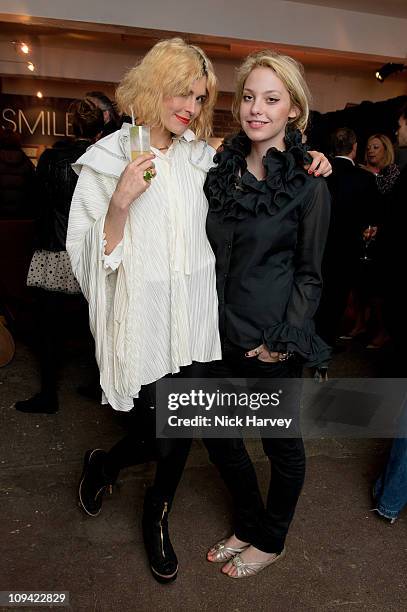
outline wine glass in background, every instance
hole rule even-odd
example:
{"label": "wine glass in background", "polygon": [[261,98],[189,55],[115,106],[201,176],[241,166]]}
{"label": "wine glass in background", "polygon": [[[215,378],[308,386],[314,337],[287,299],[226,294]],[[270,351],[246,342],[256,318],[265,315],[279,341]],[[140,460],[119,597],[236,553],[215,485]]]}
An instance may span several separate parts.
{"label": "wine glass in background", "polygon": [[372,242],[375,239],[377,231],[377,227],[369,225],[363,232],[362,236],[363,240],[363,255],[360,257],[361,261],[366,262],[371,261],[371,258],[368,256],[369,248]]}

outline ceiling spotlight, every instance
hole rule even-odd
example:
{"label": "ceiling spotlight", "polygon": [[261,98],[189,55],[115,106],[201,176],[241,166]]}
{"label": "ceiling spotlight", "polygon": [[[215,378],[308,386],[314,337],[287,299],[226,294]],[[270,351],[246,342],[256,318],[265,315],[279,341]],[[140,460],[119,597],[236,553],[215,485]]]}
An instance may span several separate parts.
{"label": "ceiling spotlight", "polygon": [[378,81],[382,82],[388,77],[396,72],[400,72],[407,68],[407,65],[402,64],[398,63],[388,63],[383,65],[380,69],[376,71],[375,75]]}
{"label": "ceiling spotlight", "polygon": [[28,62],[27,65],[27,67],[32,73],[35,69],[35,67],[33,63],[32,62]]}
{"label": "ceiling spotlight", "polygon": [[38,98],[43,98],[43,95],[41,91],[37,91],[36,95],[37,95]]}
{"label": "ceiling spotlight", "polygon": [[22,53],[27,54],[30,52],[30,49],[26,43],[22,42],[21,44],[20,42],[20,49]]}

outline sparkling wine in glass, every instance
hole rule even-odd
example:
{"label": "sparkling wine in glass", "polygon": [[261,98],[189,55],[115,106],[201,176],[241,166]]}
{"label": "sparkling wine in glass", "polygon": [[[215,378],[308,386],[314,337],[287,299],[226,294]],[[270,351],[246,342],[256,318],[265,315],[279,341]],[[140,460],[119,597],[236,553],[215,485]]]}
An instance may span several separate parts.
{"label": "sparkling wine in glass", "polygon": [[368,255],[369,249],[371,243],[374,239],[376,232],[376,228],[373,227],[369,225],[365,231],[363,233],[363,254],[360,258],[362,262],[367,262],[371,261],[371,259]]}
{"label": "sparkling wine in glass", "polygon": [[142,125],[135,125],[130,127],[130,138],[131,160],[134,161],[139,156],[145,154],[150,154],[150,127]]}

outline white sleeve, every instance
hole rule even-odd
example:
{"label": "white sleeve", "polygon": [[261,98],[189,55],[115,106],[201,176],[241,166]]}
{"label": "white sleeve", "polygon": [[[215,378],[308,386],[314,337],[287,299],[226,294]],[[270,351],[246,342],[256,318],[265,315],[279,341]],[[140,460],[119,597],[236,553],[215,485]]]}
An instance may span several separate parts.
{"label": "white sleeve", "polygon": [[[67,243],[73,246],[73,241],[78,245],[77,237],[84,235],[86,226],[89,230],[92,223],[92,218],[95,222],[99,217],[103,217],[103,230],[105,216],[115,185],[115,179],[99,174],[87,166],[83,166],[79,174],[78,183],[73,196],[69,220]],[[105,252],[105,248],[106,242],[104,233],[102,232],[100,242],[101,258],[106,275],[114,272],[119,266],[122,260],[123,252],[123,242],[122,240],[108,256]]]}
{"label": "white sleeve", "polygon": [[[119,266],[122,260],[123,254],[123,241],[120,241],[110,254],[107,255],[104,251],[102,257],[104,267],[107,273],[115,271]],[[103,248],[106,244],[105,236],[103,233]]]}
{"label": "white sleeve", "polygon": [[96,351],[96,358],[101,374],[101,385],[104,390],[110,386],[111,373],[109,370],[107,344],[107,277],[111,270],[106,270],[103,262],[104,252],[103,237],[105,218],[109,203],[117,181],[112,177],[107,177],[96,172],[87,166],[82,166],[71,204],[67,233],[66,248],[70,258],[73,272],[89,305],[89,319],[91,331],[95,339]]}
{"label": "white sleeve", "polygon": [[120,248],[117,253],[113,252],[108,256],[104,255],[104,228],[105,218],[111,197],[115,187],[115,180],[104,176],[96,172],[87,166],[83,166],[81,170],[73,196],[70,211],[67,234],[66,247],[70,257],[73,271],[80,285],[85,296],[88,300],[90,285],[94,283],[97,274],[106,274],[112,271],[113,266],[104,266],[104,258],[109,256],[112,264],[121,262]]}

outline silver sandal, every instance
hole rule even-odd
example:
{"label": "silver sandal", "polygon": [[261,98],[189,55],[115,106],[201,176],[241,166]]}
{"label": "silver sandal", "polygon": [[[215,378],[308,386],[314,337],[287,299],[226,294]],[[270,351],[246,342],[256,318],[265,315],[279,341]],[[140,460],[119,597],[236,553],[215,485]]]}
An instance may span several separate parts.
{"label": "silver sandal", "polygon": [[231,578],[239,578],[255,576],[268,566],[274,563],[283,558],[286,552],[285,547],[281,553],[275,553],[273,557],[270,560],[262,562],[244,562],[241,558],[239,554],[234,557],[231,562],[233,566],[238,570],[236,575],[225,574]]}
{"label": "silver sandal", "polygon": [[233,558],[238,554],[244,551],[250,544],[246,544],[239,548],[228,547],[224,545],[227,539],[223,539],[213,546],[208,552],[215,551],[214,557],[210,560],[208,559],[209,562],[217,563],[222,562],[228,561]]}

